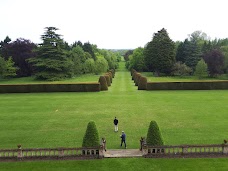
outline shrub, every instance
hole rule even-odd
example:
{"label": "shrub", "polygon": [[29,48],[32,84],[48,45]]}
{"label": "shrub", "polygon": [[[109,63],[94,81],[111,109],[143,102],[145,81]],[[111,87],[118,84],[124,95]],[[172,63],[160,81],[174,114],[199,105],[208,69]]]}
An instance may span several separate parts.
{"label": "shrub", "polygon": [[151,121],[150,124],[147,135],[147,144],[152,146],[163,145],[164,145],[164,144],[161,133],[157,124],[156,121]]}
{"label": "shrub", "polygon": [[108,86],[111,86],[110,76],[108,75],[104,75],[105,78]]}
{"label": "shrub", "polygon": [[109,71],[112,72],[112,76],[114,79],[115,75],[115,71],[116,70],[112,69]]}
{"label": "shrub", "polygon": [[142,76],[140,73],[139,73],[136,78],[135,85],[136,86],[138,86],[139,81]]}
{"label": "shrub", "polygon": [[133,73],[137,71],[134,69],[132,69],[131,72],[131,76],[133,76]]}
{"label": "shrub", "polygon": [[200,79],[204,77],[208,76],[208,69],[207,65],[203,59],[201,59],[196,66],[196,68],[194,74],[196,76]]}
{"label": "shrub", "polygon": [[112,74],[111,72],[107,72],[106,75],[109,75],[110,79],[111,84],[112,82],[112,77],[113,79]]}
{"label": "shrub", "polygon": [[134,72],[133,74],[132,81],[133,79],[135,83],[136,76],[138,72]]}
{"label": "shrub", "polygon": [[100,145],[99,140],[99,136],[98,131],[96,127],[96,125],[94,121],[90,121],[87,126],[87,127],[83,140],[82,147],[96,147]]}
{"label": "shrub", "polygon": [[108,85],[105,77],[104,76],[100,76],[99,80],[101,92],[102,91],[108,90]]}
{"label": "shrub", "polygon": [[135,75],[134,81],[135,83],[136,86],[137,84],[137,82],[138,78],[141,74],[137,72]]}
{"label": "shrub", "polygon": [[147,79],[148,78],[141,76],[138,83],[138,90],[146,90],[147,88]]}
{"label": "shrub", "polygon": [[186,65],[180,62],[178,62],[174,64],[172,68],[172,75],[177,76],[187,76],[191,74],[192,73],[192,69]]}

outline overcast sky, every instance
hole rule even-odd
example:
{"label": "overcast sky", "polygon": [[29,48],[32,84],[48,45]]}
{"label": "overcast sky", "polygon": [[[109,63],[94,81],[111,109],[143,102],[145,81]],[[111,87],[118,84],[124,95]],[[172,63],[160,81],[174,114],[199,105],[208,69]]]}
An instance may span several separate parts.
{"label": "overcast sky", "polygon": [[44,27],[53,26],[61,29],[57,32],[62,35],[64,40],[71,44],[75,41],[89,42],[93,44],[97,44],[98,48],[115,49],[124,49],[142,47],[152,39],[153,34],[164,27],[168,32],[171,39],[175,41],[183,41],[188,35],[197,30],[201,30],[213,39],[216,38],[228,38],[228,0],[0,0],[0,10],[1,14],[0,27],[0,40],[4,40],[7,35],[13,40],[21,37],[30,40],[35,43],[41,43],[40,35],[44,33]]}

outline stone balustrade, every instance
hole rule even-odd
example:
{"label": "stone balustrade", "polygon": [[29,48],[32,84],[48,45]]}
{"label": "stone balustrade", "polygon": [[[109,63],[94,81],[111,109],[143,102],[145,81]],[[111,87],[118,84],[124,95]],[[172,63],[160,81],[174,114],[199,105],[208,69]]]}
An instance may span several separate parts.
{"label": "stone balustrade", "polygon": [[78,148],[34,148],[22,149],[21,147],[17,149],[0,149],[0,160],[23,160],[30,159],[34,160],[39,159],[62,159],[73,158],[77,159],[84,158],[102,158],[103,156],[103,151],[102,147]]}
{"label": "stone balustrade", "polygon": [[222,144],[215,144],[211,145],[186,145],[168,146],[146,146],[148,145],[143,146],[143,155],[146,157],[157,157],[155,156],[162,157],[175,157],[176,154],[176,156],[199,155],[219,155],[223,155],[228,157],[228,145]]}

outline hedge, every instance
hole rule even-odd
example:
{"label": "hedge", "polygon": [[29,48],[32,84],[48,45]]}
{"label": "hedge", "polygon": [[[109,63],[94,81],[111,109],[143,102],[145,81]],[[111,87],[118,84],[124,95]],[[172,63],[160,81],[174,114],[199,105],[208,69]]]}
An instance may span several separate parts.
{"label": "hedge", "polygon": [[141,76],[138,83],[138,90],[146,90],[147,88],[147,79],[148,78]]}
{"label": "hedge", "polygon": [[228,81],[202,81],[200,82],[148,82],[147,85],[147,90],[224,90],[228,89]]}
{"label": "hedge", "polygon": [[100,83],[72,83],[67,84],[16,84],[4,85],[0,85],[0,93],[21,93],[46,92],[96,92],[100,91]]}
{"label": "hedge", "polygon": [[99,80],[100,86],[100,90],[103,91],[108,90],[108,87],[106,79],[104,76],[100,76]]}
{"label": "hedge", "polygon": [[138,74],[137,75],[135,82],[135,86],[138,86],[139,81],[142,76],[140,73]]}
{"label": "hedge", "polygon": [[110,76],[108,75],[104,75],[105,78],[107,82],[108,87],[109,86],[111,86]]}

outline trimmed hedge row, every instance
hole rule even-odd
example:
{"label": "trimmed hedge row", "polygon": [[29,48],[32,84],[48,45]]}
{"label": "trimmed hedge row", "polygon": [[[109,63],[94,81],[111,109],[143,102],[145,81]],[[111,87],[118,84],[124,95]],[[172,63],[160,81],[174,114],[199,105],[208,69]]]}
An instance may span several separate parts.
{"label": "trimmed hedge row", "polygon": [[116,70],[112,69],[110,70],[103,75],[105,76],[101,76],[100,75],[99,82],[101,86],[101,91],[105,91],[108,90],[108,87],[111,86],[112,81],[115,75],[115,71]]}
{"label": "trimmed hedge row", "polygon": [[147,85],[147,90],[223,90],[228,89],[228,81],[204,81],[202,82],[148,82]]}
{"label": "trimmed hedge row", "polygon": [[131,72],[132,80],[134,80],[135,86],[138,86],[138,90],[146,90],[147,88],[147,79],[148,78],[144,77],[134,69],[132,69]]}
{"label": "trimmed hedge row", "polygon": [[228,89],[228,81],[207,81],[189,82],[147,82],[147,78],[143,76],[134,69],[132,69],[131,72],[132,80],[134,80],[135,86],[138,86],[138,90],[224,90]]}
{"label": "trimmed hedge row", "polygon": [[100,91],[100,83],[74,83],[70,84],[20,84],[4,85],[0,85],[0,93],[21,93],[46,92],[96,92]]}

